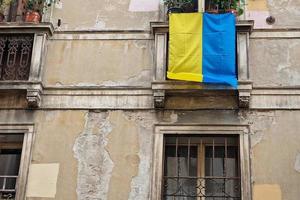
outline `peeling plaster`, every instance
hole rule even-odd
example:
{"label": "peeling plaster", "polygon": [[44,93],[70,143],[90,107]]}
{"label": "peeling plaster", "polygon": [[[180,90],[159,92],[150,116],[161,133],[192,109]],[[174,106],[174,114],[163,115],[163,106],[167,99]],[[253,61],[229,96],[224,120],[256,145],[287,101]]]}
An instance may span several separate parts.
{"label": "peeling plaster", "polygon": [[[138,153],[140,152],[140,133],[137,126],[134,121],[130,121],[127,119],[122,111],[114,111],[109,114],[110,121],[113,123],[114,127],[110,135],[108,136],[109,140],[108,144],[106,148],[110,155],[110,156],[114,163],[114,167],[113,169],[109,188],[108,199],[115,199],[126,200],[129,198],[129,194],[131,190],[131,185],[132,179],[138,175],[138,170],[141,162],[141,158]],[[140,184],[137,188],[141,188]]]}
{"label": "peeling plaster", "polygon": [[298,0],[268,0],[268,5],[270,12],[270,14],[276,18],[276,23],[275,21],[274,27],[296,27],[300,25],[299,20],[300,22],[300,1]]}
{"label": "peeling plaster", "polygon": [[[66,41],[52,42],[48,50],[53,53],[47,57],[47,65],[54,66],[50,68],[46,68],[44,76],[46,81],[45,85],[52,85],[83,86],[133,86],[150,87],[153,73],[153,62],[151,48],[153,44],[145,40],[138,41],[134,40],[126,41],[121,40],[115,41],[106,40],[104,41],[80,41],[77,40],[73,41]],[[88,54],[85,52],[93,52],[97,54],[97,56],[93,56],[93,54]],[[54,78],[51,74],[57,74]],[[55,49],[55,51],[50,51]]]}
{"label": "peeling plaster", "polygon": [[250,132],[251,130],[251,147],[255,146],[264,140],[264,132],[276,124],[276,117],[275,112],[270,111],[266,112],[256,112],[240,111],[239,113],[239,117],[240,121],[242,121],[251,125]]}
{"label": "peeling plaster", "polygon": [[[114,81],[104,81],[97,86],[126,86],[130,85],[133,86],[137,86],[150,87],[151,85],[151,80],[150,80],[152,76],[152,70],[142,70],[140,73],[134,76],[129,77],[128,80]],[[79,84],[82,85],[86,86],[88,84],[84,83]]]}
{"label": "peeling plaster", "polygon": [[85,199],[94,200],[106,200],[109,188],[110,181],[114,164],[111,159],[109,154],[105,148],[106,148],[108,141],[107,137],[112,130],[112,126],[109,121],[108,113],[95,113],[91,112],[86,115],[86,121],[84,130],[81,134],[76,140],[73,149],[74,153],[74,157],[78,160],[78,168],[77,191],[77,195],[79,200],[87,200]]}
{"label": "peeling plaster", "polygon": [[128,200],[149,199],[149,192],[150,184],[151,176],[150,178],[151,172],[152,148],[152,144],[153,124],[156,123],[155,117],[154,113],[150,112],[145,113],[141,112],[131,112],[130,111],[123,113],[128,120],[133,121],[138,125],[139,137],[139,152],[140,162],[138,171],[138,175],[133,178],[131,182],[131,191]]}
{"label": "peeling plaster", "polygon": [[299,152],[296,156],[294,167],[295,170],[300,173],[300,154]]}
{"label": "peeling plaster", "polygon": [[[291,44],[289,39],[276,40],[262,39],[258,40],[253,40],[250,45],[250,59],[249,61],[251,78],[253,79],[255,86],[259,85],[264,87],[271,86],[292,86],[299,85],[300,75],[299,55],[300,51],[300,40],[295,38]],[[261,59],[262,56],[265,59]],[[260,70],[263,68],[265,70]]]}
{"label": "peeling plaster", "polygon": [[264,132],[276,123],[276,117],[274,112],[267,112],[265,113],[251,113],[253,114],[249,115],[250,123],[252,124],[251,129],[251,147],[253,147],[263,141],[264,137]]}
{"label": "peeling plaster", "polygon": [[55,23],[58,19],[62,19],[64,24],[68,25],[59,28],[63,31],[68,30],[149,30],[150,27],[149,24],[150,21],[157,21],[159,17],[159,0],[119,0],[109,1],[105,0],[101,1],[88,1],[83,7],[78,0],[70,0],[66,1],[63,1],[63,9],[53,9],[53,20]]}

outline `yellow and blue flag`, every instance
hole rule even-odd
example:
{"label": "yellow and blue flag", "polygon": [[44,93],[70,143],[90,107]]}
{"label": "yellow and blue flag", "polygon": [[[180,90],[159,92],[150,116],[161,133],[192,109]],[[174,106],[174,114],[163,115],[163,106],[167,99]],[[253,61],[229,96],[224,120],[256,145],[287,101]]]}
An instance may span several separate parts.
{"label": "yellow and blue flag", "polygon": [[209,83],[217,83],[228,84],[234,87],[237,87],[236,63],[236,43],[235,20],[235,16],[231,13],[219,14],[197,13],[171,13],[169,17],[170,24],[169,37],[169,59],[167,77],[170,79],[182,80]]}

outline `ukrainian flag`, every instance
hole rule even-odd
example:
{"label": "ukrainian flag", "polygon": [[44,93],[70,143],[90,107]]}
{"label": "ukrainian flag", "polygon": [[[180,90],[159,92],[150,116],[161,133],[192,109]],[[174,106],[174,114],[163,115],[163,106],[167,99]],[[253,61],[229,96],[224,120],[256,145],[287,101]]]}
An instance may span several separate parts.
{"label": "ukrainian flag", "polygon": [[235,17],[232,13],[220,14],[196,13],[171,13],[169,17],[170,30],[169,33],[169,59],[167,77],[170,79],[182,80],[209,83],[215,83],[228,84],[236,88],[237,87],[236,62],[236,47],[235,43],[236,39],[235,26]]}

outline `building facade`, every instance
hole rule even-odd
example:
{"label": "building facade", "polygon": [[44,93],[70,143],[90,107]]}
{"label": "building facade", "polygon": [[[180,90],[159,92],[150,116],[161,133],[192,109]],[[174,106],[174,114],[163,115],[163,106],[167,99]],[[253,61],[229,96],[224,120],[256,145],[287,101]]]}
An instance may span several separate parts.
{"label": "building facade", "polygon": [[[271,0],[247,0],[244,14],[239,16],[236,24],[237,34],[237,62],[239,87],[235,89],[224,85],[209,85],[190,82],[167,80],[166,75],[168,56],[168,23],[165,6],[158,0],[105,0],[99,1],[59,0],[46,10],[41,23],[23,23],[21,6],[17,7],[18,14],[12,17],[16,22],[0,24],[0,183],[0,199],[35,200],[49,199],[64,200],[157,200],[182,199],[219,200],[223,199],[262,200],[300,200],[300,110],[300,0],[279,1]],[[204,10],[205,2],[199,0],[197,10]]]}

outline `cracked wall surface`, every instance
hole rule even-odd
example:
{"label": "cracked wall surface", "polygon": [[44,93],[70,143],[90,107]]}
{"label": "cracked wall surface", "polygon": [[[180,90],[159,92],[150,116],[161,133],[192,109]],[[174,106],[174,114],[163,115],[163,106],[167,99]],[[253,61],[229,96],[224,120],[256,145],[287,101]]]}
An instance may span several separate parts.
{"label": "cracked wall surface", "polygon": [[104,112],[89,112],[85,118],[85,126],[83,131],[76,140],[74,146],[74,156],[78,161],[77,199],[99,199],[103,200],[110,199],[133,199],[147,199],[149,196],[151,155],[152,137],[151,137],[153,122],[153,115],[142,115],[138,113],[134,113],[118,111]]}
{"label": "cracked wall surface", "polygon": [[[296,200],[300,195],[299,187],[300,183],[300,174],[295,169],[295,159],[296,159],[300,149],[300,138],[298,132],[300,126],[299,122],[300,118],[299,111],[290,112],[288,111],[273,111],[269,112],[254,112],[248,117],[253,119],[253,123],[251,126],[251,131],[255,131],[251,137],[251,142],[255,143],[252,150],[252,178],[254,182],[254,186],[264,184],[279,185],[282,195],[282,199],[287,200]],[[261,131],[262,136],[257,136],[263,139],[258,139],[256,135]]]}
{"label": "cracked wall surface", "polygon": [[[255,20],[255,28],[294,28],[300,26],[300,2],[297,0],[280,0],[282,1],[274,0],[246,0],[246,18]],[[271,25],[266,23],[266,18],[272,15],[275,19],[275,23]]]}
{"label": "cracked wall surface", "polygon": [[109,185],[114,164],[111,159],[109,154],[105,148],[106,148],[108,141],[107,137],[112,130],[112,126],[107,119],[109,114],[105,112],[101,113],[88,113],[85,117],[85,126],[83,131],[76,140],[73,148],[74,152],[74,156],[78,161],[78,165],[77,194],[77,199],[80,200],[89,199],[93,200],[100,199],[105,199],[107,195],[109,189]]}
{"label": "cracked wall surface", "polygon": [[[300,64],[299,60],[300,50],[300,39],[293,39],[292,41],[287,39],[274,40],[262,39],[252,39],[250,45],[249,59],[250,69],[250,78],[254,81],[254,85],[265,86],[289,86],[300,85]],[[260,59],[263,57],[265,59]]]}
{"label": "cracked wall surface", "polygon": [[[300,180],[300,137],[298,131],[300,127],[300,112],[296,110],[238,110],[236,94],[220,94],[208,96],[200,94],[196,97],[169,96],[166,102],[167,110],[138,110],[131,107],[127,110],[95,110],[91,101],[103,101],[101,105],[106,105],[105,98],[93,99],[94,92],[102,98],[103,92],[94,91],[90,93],[88,89],[83,93],[75,93],[79,96],[83,95],[87,99],[74,101],[74,110],[54,110],[41,108],[37,110],[28,110],[25,92],[0,93],[0,107],[8,110],[0,110],[0,124],[35,124],[35,139],[32,156],[32,165],[57,164],[59,168],[54,199],[61,200],[149,200],[151,191],[153,142],[154,124],[162,123],[175,125],[190,124],[248,124],[250,131],[251,168],[253,184],[253,200],[298,200]],[[159,0],[109,0],[95,1],[61,0],[54,8],[52,21],[57,32],[49,39],[47,56],[43,70],[43,83],[45,95],[52,94],[46,87],[59,86],[76,86],[80,87],[99,86],[119,87],[124,86],[151,87],[154,68],[154,41],[150,32],[150,22],[159,20],[162,11],[157,6]],[[295,31],[289,39],[281,38],[283,34],[275,31],[271,34],[254,30],[258,34],[250,38],[249,59],[250,78],[256,87],[292,87],[300,85],[300,40]],[[248,0],[246,18],[255,20],[255,28],[291,28],[300,26],[300,0]],[[129,98],[116,94],[114,100],[125,105],[132,101],[140,103],[138,100]],[[276,19],[275,25],[267,25],[264,19],[272,14]],[[63,90],[54,92],[52,96],[67,95],[74,91]],[[146,97],[153,97],[150,89],[143,93],[136,92],[136,96],[149,95]],[[40,197],[28,198],[28,200],[44,200],[42,193]],[[57,27],[57,19],[61,19],[62,25]],[[259,39],[260,35],[268,35],[269,38]],[[70,97],[66,104],[74,100]],[[179,107],[189,109],[179,111]],[[108,97],[110,90],[106,90]],[[274,39],[271,35],[277,35]],[[298,91],[294,92],[298,97]]]}
{"label": "cracked wall surface", "polygon": [[280,0],[282,1],[274,0],[268,0],[269,10],[270,10],[270,14],[276,18],[276,22],[273,26],[274,28],[283,27],[299,27],[300,25],[300,1],[298,0]]}
{"label": "cracked wall surface", "polygon": [[[153,8],[151,12],[146,6],[150,3],[139,5],[141,9],[136,9],[136,5],[132,5],[130,0],[113,0],[91,1],[71,0],[64,0],[58,9],[54,10],[52,22],[53,21],[55,25],[58,19],[62,19],[62,25],[59,30],[137,30],[149,30],[149,22],[158,20],[159,13]],[[147,11],[145,12],[139,12],[141,11]]]}
{"label": "cracked wall surface", "polygon": [[152,64],[151,42],[146,40],[127,40],[86,40],[82,41],[78,40],[70,41],[50,41],[46,65],[51,67],[45,67],[44,75],[45,85],[66,85],[89,86],[99,85],[102,86],[122,86],[126,85],[135,86],[150,86],[153,63]]}
{"label": "cracked wall surface", "polygon": [[[59,163],[59,172],[56,187],[56,192],[55,199],[59,200],[72,199],[76,199],[77,173],[77,162],[73,155],[73,151],[72,149],[76,138],[83,129],[84,125],[84,121],[85,111],[43,111],[35,113],[35,114],[36,132],[32,156],[32,164],[36,164]],[[37,198],[26,198],[32,200]]]}
{"label": "cracked wall surface", "polygon": [[[153,125],[159,123],[170,124],[245,124],[249,124],[251,140],[251,167],[255,198],[259,200],[277,194],[276,198],[287,200],[293,200],[300,195],[298,188],[300,179],[299,166],[300,138],[298,133],[300,116],[299,111],[244,111],[216,110],[182,111],[96,111],[23,111],[3,110],[0,114],[0,123],[36,123],[36,137],[33,149],[32,164],[40,164],[57,163],[59,167],[55,199],[63,200],[68,199],[90,199],[113,200],[117,199],[140,200],[149,199],[152,168],[153,136]],[[28,198],[31,200],[44,198]],[[277,193],[272,193],[273,189]]]}

